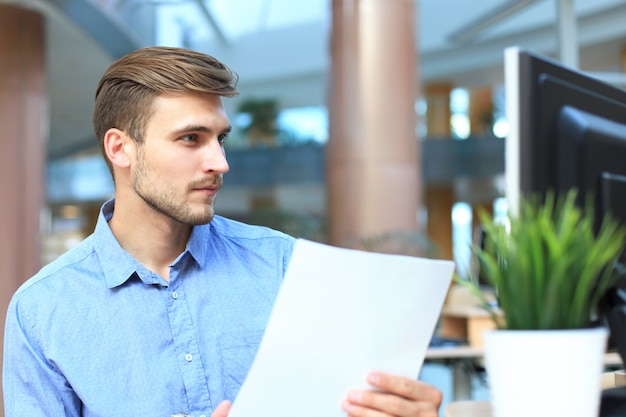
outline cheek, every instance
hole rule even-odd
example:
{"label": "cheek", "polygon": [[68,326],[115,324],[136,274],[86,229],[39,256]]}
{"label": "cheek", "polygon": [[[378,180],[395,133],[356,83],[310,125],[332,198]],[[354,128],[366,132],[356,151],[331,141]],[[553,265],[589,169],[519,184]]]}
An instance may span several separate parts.
{"label": "cheek", "polygon": [[[148,172],[152,172],[165,174],[174,172],[185,167],[185,158],[173,152],[168,152],[166,149],[150,153],[143,156],[140,161],[145,168],[144,171]],[[166,177],[162,179],[168,179]]]}
{"label": "cheek", "polygon": [[173,183],[185,181],[185,178],[194,178],[199,165],[194,154],[170,147],[163,146],[162,148],[148,150],[142,155],[140,155],[137,161],[142,167],[141,171],[146,175],[154,177],[152,181]]}

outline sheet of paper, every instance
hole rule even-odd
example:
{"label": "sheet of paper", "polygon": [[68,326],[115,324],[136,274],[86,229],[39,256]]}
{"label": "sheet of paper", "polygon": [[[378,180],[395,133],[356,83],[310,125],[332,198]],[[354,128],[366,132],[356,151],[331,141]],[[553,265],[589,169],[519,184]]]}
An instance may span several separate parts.
{"label": "sheet of paper", "polygon": [[275,417],[346,417],[340,406],[350,388],[369,388],[366,379],[367,372],[377,370],[417,379],[454,271],[454,262],[366,252],[332,247],[304,240],[298,240],[257,355],[228,417],[257,417],[263,415]]}

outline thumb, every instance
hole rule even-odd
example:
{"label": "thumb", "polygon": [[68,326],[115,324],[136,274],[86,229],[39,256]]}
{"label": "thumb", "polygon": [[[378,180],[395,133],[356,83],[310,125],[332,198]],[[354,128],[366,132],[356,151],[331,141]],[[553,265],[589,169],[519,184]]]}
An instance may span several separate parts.
{"label": "thumb", "polygon": [[229,412],[231,408],[231,402],[227,400],[224,400],[216,407],[211,416],[212,417],[227,417]]}

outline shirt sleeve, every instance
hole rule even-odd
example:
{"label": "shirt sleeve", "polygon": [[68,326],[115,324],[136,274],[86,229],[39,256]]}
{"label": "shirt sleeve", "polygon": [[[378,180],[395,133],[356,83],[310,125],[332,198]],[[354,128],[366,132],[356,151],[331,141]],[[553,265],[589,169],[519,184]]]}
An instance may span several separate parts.
{"label": "shirt sleeve", "polygon": [[5,413],[5,417],[30,416],[28,417],[58,416],[79,417],[81,413],[80,401],[63,375],[52,366],[47,359],[38,342],[36,327],[32,321],[28,319],[28,315],[21,311],[19,301],[14,297],[9,305],[5,327],[3,371],[3,386]]}
{"label": "shirt sleeve", "polygon": [[289,235],[289,239],[288,239],[284,249],[283,261],[282,268],[283,266],[282,272],[283,278],[286,272],[286,271],[291,259],[296,241],[296,239],[290,236]]}

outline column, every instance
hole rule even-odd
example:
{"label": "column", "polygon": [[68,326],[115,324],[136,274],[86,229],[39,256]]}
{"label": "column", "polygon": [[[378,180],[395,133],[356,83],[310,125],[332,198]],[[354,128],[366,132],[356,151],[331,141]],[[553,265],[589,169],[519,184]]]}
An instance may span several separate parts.
{"label": "column", "polygon": [[450,139],[451,131],[450,125],[451,117],[450,98],[453,87],[450,83],[438,82],[440,83],[430,83],[425,86],[424,91],[424,95],[427,105],[426,121],[427,131],[427,135],[429,139]]}
{"label": "column", "polygon": [[[428,184],[425,193],[425,201],[428,216],[427,231],[428,237],[438,249],[442,259],[453,259],[452,229],[452,207],[455,201],[454,186],[450,183],[439,183],[437,184]],[[430,140],[450,140],[451,135],[450,122],[451,115],[450,102],[450,96],[453,86],[446,83],[435,83],[425,86],[425,97],[427,104],[427,135]]]}
{"label": "column", "polygon": [[337,246],[358,247],[359,239],[396,231],[417,231],[417,214],[421,198],[421,171],[418,167],[419,149],[416,133],[415,103],[418,88],[415,22],[416,10],[414,0],[332,0],[331,64],[329,87],[330,136],[327,148],[327,186],[329,242]]}
{"label": "column", "polygon": [[[493,113],[494,109],[493,96],[493,92],[491,87],[475,87],[469,91],[469,100],[470,135],[473,137],[493,139]],[[473,215],[472,222],[473,230],[475,230],[481,225],[479,214],[482,210],[493,215],[493,203],[496,196],[494,192],[494,178],[483,178],[471,180],[471,186],[477,190],[475,194],[483,198],[476,198],[469,202],[472,207]]]}
{"label": "column", "polygon": [[487,135],[489,136],[493,136],[491,130],[493,126],[493,112],[494,108],[492,96],[493,95],[491,87],[477,87],[469,90],[469,110],[470,128],[471,136],[477,136],[482,137]]}
{"label": "column", "polygon": [[[0,338],[3,339],[6,311],[11,295],[23,281],[36,272],[40,265],[40,216],[44,201],[45,138],[47,131],[47,110],[44,33],[44,18],[40,13],[17,6],[0,4],[0,127],[0,177],[2,200],[0,207],[0,261],[2,266],[0,300]],[[0,341],[0,353],[4,344]]]}

